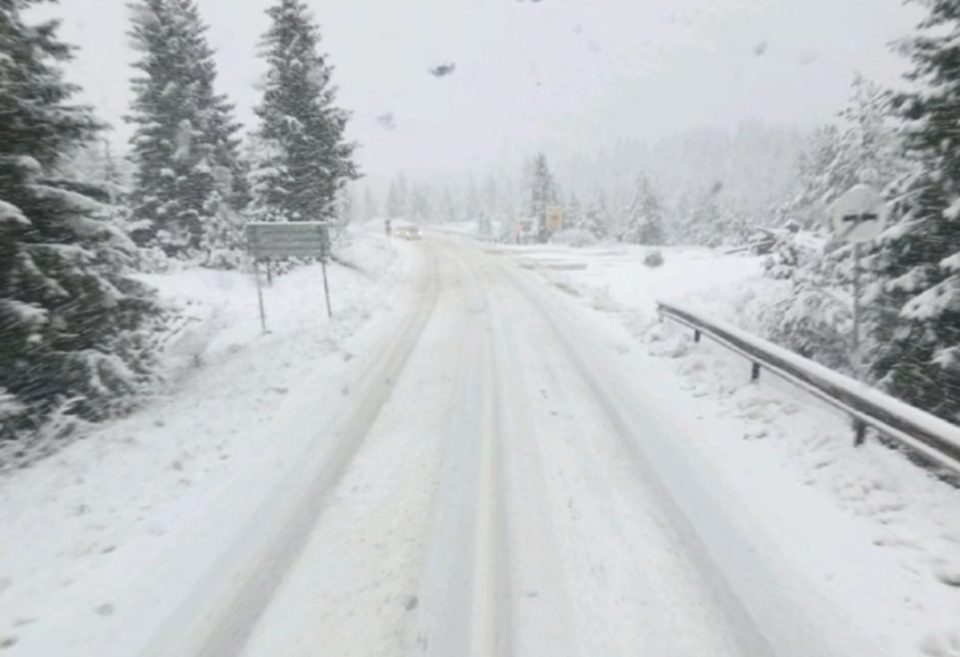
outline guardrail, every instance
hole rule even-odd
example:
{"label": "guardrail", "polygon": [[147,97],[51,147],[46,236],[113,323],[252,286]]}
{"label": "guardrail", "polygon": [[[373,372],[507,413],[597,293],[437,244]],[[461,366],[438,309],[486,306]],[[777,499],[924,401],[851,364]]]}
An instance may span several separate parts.
{"label": "guardrail", "polygon": [[724,322],[708,319],[691,310],[675,304],[658,302],[658,308],[661,318],[668,318],[692,329],[697,343],[704,335],[744,357],[752,364],[751,379],[757,382],[763,369],[787,380],[854,418],[855,445],[864,443],[868,427],[960,476],[960,427],[913,407],[882,392]]}

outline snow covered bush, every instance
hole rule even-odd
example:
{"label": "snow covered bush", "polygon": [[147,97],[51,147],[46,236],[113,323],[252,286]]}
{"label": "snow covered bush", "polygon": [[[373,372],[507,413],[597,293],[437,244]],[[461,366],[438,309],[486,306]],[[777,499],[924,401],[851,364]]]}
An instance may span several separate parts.
{"label": "snow covered bush", "polygon": [[797,224],[790,222],[784,231],[779,231],[775,234],[776,240],[772,247],[770,255],[763,261],[766,274],[775,279],[793,279],[801,269],[813,266],[821,256],[828,238],[824,235],[800,230]]}
{"label": "snow covered bush", "polygon": [[850,371],[852,312],[850,247],[829,241],[829,236],[799,229],[795,226],[782,233],[773,251],[764,261],[766,276],[790,282],[781,299],[763,310],[761,322],[765,327],[768,338],[802,355],[837,370]]}
{"label": "snow covered bush", "polygon": [[644,257],[644,265],[650,268],[656,268],[662,266],[665,262],[662,252],[659,250],[654,250],[647,253]]}

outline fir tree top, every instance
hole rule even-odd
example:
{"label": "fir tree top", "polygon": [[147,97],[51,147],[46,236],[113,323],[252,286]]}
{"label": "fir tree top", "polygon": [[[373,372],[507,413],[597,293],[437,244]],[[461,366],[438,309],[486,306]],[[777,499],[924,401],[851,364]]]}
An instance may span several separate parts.
{"label": "fir tree top", "polygon": [[20,156],[31,157],[44,166],[52,166],[66,147],[90,137],[100,128],[87,107],[68,104],[79,88],[65,82],[56,62],[69,60],[73,49],[56,37],[59,21],[54,20],[27,26],[22,19],[23,11],[45,0],[0,0],[0,117],[0,153],[4,159]]}
{"label": "fir tree top", "polygon": [[332,84],[333,69],[319,51],[320,31],[314,23],[305,3],[298,0],[280,0],[267,11],[272,23],[261,43],[261,53],[268,63],[263,99],[256,111],[261,121],[257,136],[262,148],[256,168],[252,174],[256,210],[263,220],[318,220],[332,217],[335,213],[338,193],[347,180],[357,179],[358,175],[353,159],[355,145],[343,139],[349,114],[335,105],[336,89]]}
{"label": "fir tree top", "polygon": [[230,230],[229,222],[222,216],[225,204],[238,209],[246,203],[246,175],[239,153],[239,125],[233,118],[233,107],[224,96],[215,92],[216,69],[213,52],[206,40],[207,27],[200,17],[195,0],[139,0],[131,5],[133,20],[130,36],[140,57],[134,64],[137,74],[131,82],[135,97],[127,120],[137,126],[132,141],[133,159],[137,166],[132,197],[138,237],[142,242],[161,245],[171,254],[186,253],[204,246],[221,246]]}

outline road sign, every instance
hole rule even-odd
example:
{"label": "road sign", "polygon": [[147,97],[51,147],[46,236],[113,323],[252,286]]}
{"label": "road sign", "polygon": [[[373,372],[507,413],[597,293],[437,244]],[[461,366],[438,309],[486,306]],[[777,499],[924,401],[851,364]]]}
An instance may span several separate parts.
{"label": "road sign", "polygon": [[248,251],[253,255],[262,330],[266,332],[266,319],[259,265],[261,260],[279,257],[319,257],[322,266],[324,290],[328,316],[332,316],[329,287],[326,268],[330,248],[329,231],[329,222],[292,222],[288,223],[268,222],[251,222],[246,225]]}
{"label": "road sign", "polygon": [[838,240],[853,243],[854,266],[853,271],[853,315],[851,349],[853,370],[861,377],[862,362],[860,348],[861,300],[861,243],[876,239],[884,230],[888,212],[888,208],[881,194],[868,184],[860,183],[855,185],[833,204],[833,227]]}
{"label": "road sign", "polygon": [[867,184],[857,184],[837,200],[833,206],[833,228],[839,240],[852,243],[866,242],[877,238],[885,228],[887,213],[887,206],[881,194]]}
{"label": "road sign", "polygon": [[275,257],[317,257],[323,259],[327,259],[329,247],[328,222],[299,222],[281,223],[253,222],[246,225],[247,233],[248,249],[255,259],[263,259]]}
{"label": "road sign", "polygon": [[563,229],[563,211],[561,207],[553,206],[546,209],[545,227],[548,232],[555,232]]}

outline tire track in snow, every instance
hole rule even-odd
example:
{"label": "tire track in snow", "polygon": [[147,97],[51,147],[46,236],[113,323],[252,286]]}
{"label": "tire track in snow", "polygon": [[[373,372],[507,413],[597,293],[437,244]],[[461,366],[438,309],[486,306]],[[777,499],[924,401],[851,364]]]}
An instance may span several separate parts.
{"label": "tire track in snow", "polygon": [[506,657],[513,654],[510,616],[509,575],[506,550],[507,542],[502,468],[501,415],[497,391],[498,373],[491,337],[491,302],[485,285],[452,249],[439,247],[444,256],[457,265],[463,282],[468,312],[476,321],[466,321],[468,358],[459,377],[459,404],[447,419],[445,431],[448,435],[442,460],[441,479],[436,493],[430,545],[423,566],[420,613],[414,630],[419,653],[439,657]]}
{"label": "tire track in snow", "polygon": [[563,567],[558,559],[556,527],[545,497],[546,473],[537,442],[541,437],[538,433],[544,415],[551,415],[545,403],[546,391],[532,383],[534,372],[526,372],[524,361],[534,337],[529,331],[527,307],[504,302],[513,286],[494,265],[483,259],[474,259],[470,266],[484,273],[485,289],[489,298],[495,299],[490,333],[494,352],[498,430],[503,451],[503,496],[506,501],[506,530],[509,565],[510,626],[513,632],[513,655],[536,657],[545,655],[564,657],[579,654],[577,641],[571,632],[576,614]]}
{"label": "tire track in snow", "polygon": [[486,261],[442,242],[438,246],[445,259],[458,265],[475,319],[469,326],[469,362],[461,373],[458,411],[452,415],[446,429],[448,438],[435,510],[432,547],[424,566],[423,600],[417,629],[420,652],[440,656],[499,657],[518,655],[562,657],[579,653],[570,631],[574,615],[562,568],[555,557],[556,535],[543,499],[544,472],[531,433],[534,412],[546,412],[536,407],[541,392],[532,388],[520,366],[524,342],[531,336],[514,330],[525,321],[526,304],[504,303],[503,291],[513,292],[511,282]]}
{"label": "tire track in snow", "polygon": [[316,655],[319,646],[329,655],[418,655],[414,630],[417,615],[426,603],[421,594],[422,567],[430,542],[432,520],[441,501],[436,493],[451,427],[466,392],[460,384],[474,358],[477,334],[463,273],[450,259],[440,258],[440,295],[437,307],[393,391],[343,478],[338,482],[330,504],[317,524],[244,648],[243,656],[282,655],[292,657]]}
{"label": "tire track in snow", "polygon": [[330,495],[354,458],[380,411],[389,399],[395,385],[436,307],[439,293],[438,263],[435,255],[425,250],[427,260],[415,306],[404,319],[395,341],[385,342],[380,352],[372,357],[360,379],[359,394],[355,396],[351,411],[334,435],[334,448],[323,453],[319,463],[316,454],[305,458],[299,471],[252,517],[256,520],[271,519],[273,531],[264,531],[261,523],[217,563],[215,567],[195,588],[195,592],[172,617],[165,621],[146,648],[137,653],[142,657],[231,657],[240,653],[288,569],[304,546],[328,503]]}

